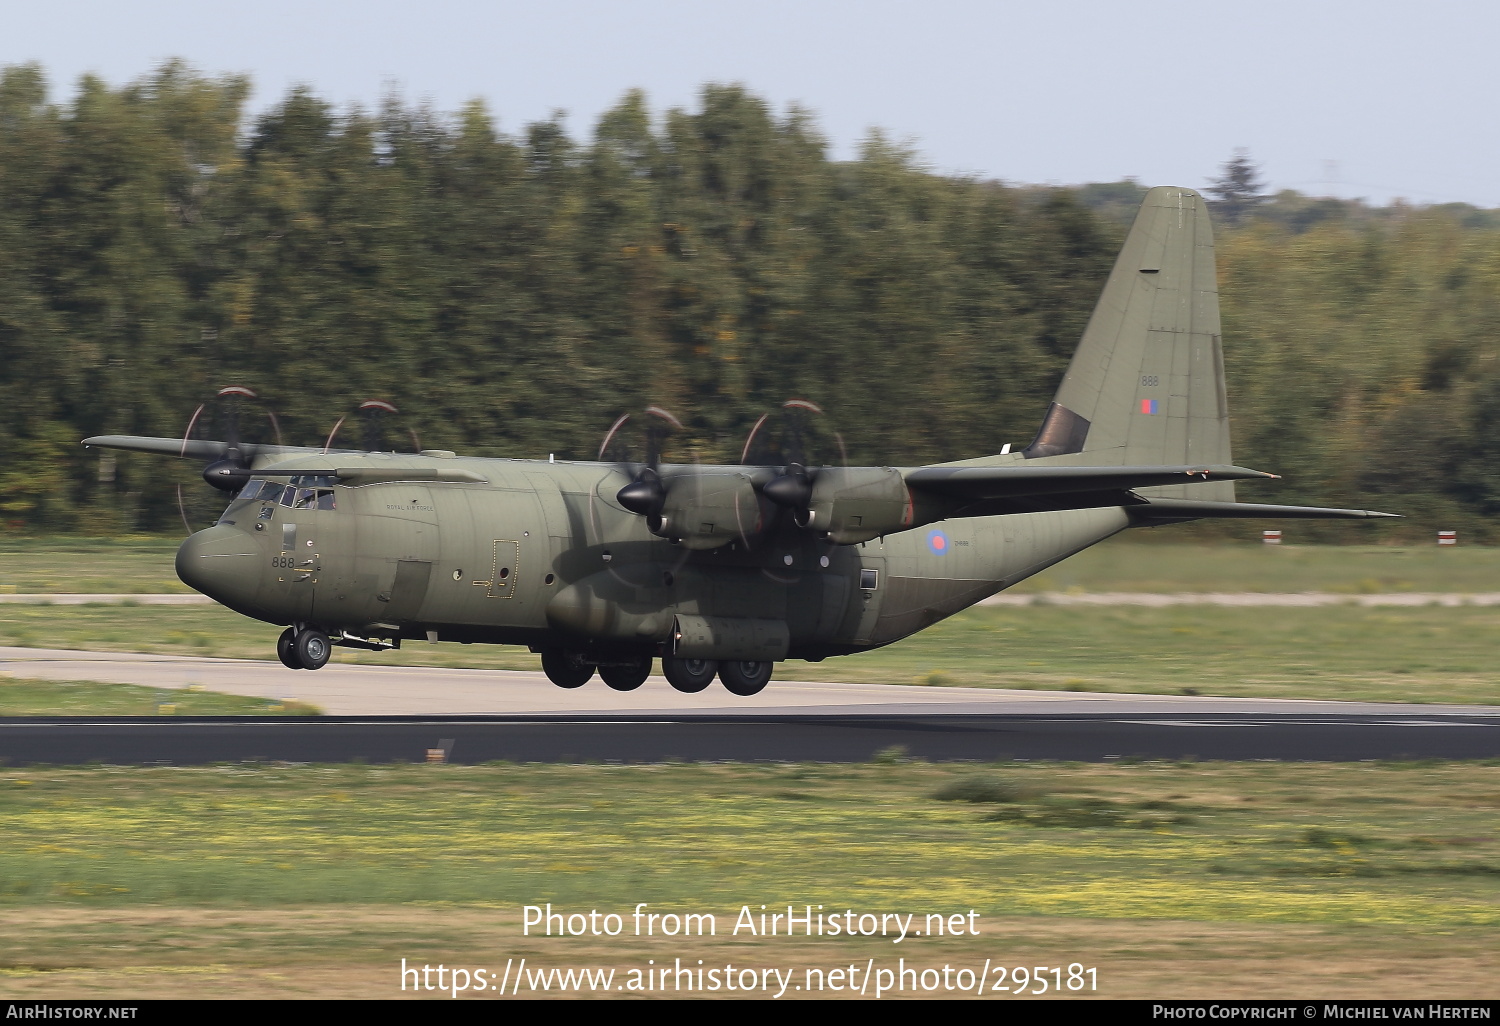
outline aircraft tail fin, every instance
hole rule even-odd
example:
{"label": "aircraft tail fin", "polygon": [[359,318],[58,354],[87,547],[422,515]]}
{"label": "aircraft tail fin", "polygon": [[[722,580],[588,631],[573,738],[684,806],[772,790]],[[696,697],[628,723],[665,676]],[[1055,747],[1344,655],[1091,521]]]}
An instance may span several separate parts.
{"label": "aircraft tail fin", "polygon": [[[1232,465],[1212,233],[1207,205],[1195,190],[1160,186],[1148,192],[1037,437],[1021,454],[1029,460],[1072,466]],[[1225,481],[1189,486],[1178,485],[1140,489],[1142,495],[1233,502],[1233,482]]]}

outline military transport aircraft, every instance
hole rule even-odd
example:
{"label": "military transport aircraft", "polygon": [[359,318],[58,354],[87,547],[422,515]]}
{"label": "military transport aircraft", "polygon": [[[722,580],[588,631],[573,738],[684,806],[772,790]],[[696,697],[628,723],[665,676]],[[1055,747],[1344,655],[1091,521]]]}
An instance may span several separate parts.
{"label": "military transport aircraft", "polygon": [[[819,466],[790,443],[776,459],[725,466],[661,463],[655,441],[672,417],[655,407],[642,416],[652,448],[643,462],[567,462],[466,458],[434,449],[408,454],[291,446],[127,436],[89,437],[84,444],[207,460],[206,481],[235,496],[216,524],[187,538],[176,558],[177,573],[190,586],[247,616],[285,627],[276,650],[287,667],[318,670],[336,645],[381,650],[412,640],[526,645],[539,654],[547,677],[564,689],[582,686],[597,672],[613,690],[631,691],[646,681],[656,656],[670,685],[691,694],[719,679],[735,695],[763,690],[778,660],[815,660],[881,646],[908,636],[1127,528],[1214,518],[1365,518],[1390,513],[1235,502],[1234,480],[1274,477],[1231,464],[1212,236],[1207,205],[1192,189],[1164,187],[1149,191],[1036,439],[1019,451],[918,468]],[[811,404],[793,401],[786,414],[813,412]]]}

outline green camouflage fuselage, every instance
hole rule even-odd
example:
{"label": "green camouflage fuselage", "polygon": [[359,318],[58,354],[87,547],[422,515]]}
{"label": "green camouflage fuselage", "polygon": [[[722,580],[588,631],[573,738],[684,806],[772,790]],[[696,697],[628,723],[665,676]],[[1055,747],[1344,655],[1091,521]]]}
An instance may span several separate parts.
{"label": "green camouflage fuselage", "polygon": [[359,636],[575,647],[602,653],[656,651],[668,641],[678,615],[782,622],[790,636],[786,657],[815,659],[884,645],[914,633],[1130,525],[1121,507],[954,519],[854,545],[832,545],[769,510],[764,531],[709,551],[694,551],[649,533],[644,519],[621,508],[614,497],[624,479],[613,465],[370,455],[352,461],[397,469],[439,465],[466,469],[488,482],[333,484],[319,475],[352,463],[350,456],[308,457],[280,464],[278,469],[306,471],[306,483],[328,482],[334,508],[296,507],[296,479],[287,505],[276,496],[234,499],[217,525],[188,539],[177,559],[183,581],[245,615],[276,624],[309,623]]}

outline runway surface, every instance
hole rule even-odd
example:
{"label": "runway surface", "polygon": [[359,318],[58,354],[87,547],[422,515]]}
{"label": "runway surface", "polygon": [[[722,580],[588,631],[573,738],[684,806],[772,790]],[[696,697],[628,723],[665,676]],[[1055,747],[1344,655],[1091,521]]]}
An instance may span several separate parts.
{"label": "runway surface", "polygon": [[739,698],[716,686],[697,695],[680,695],[656,677],[633,693],[613,693],[596,680],[578,691],[558,690],[539,673],[333,664],[318,672],[292,671],[272,662],[0,647],[0,673],[31,678],[110,681],[176,689],[197,684],[211,690],[314,702],[333,716],[306,720],[275,718],[45,718],[0,721],[0,757],[11,763],[196,763],[261,759],[301,762],[425,760],[434,749],[450,762],[719,760],[862,761],[897,748],[914,757],[941,760],[1168,758],[1330,760],[1500,757],[1500,708],[1056,692],[777,681],[758,697]]}
{"label": "runway surface", "polygon": [[723,715],[701,713],[671,717],[604,715],[286,720],[278,718],[55,719],[0,720],[0,756],[7,764],[195,764],[265,760],[307,763],[362,761],[538,762],[785,761],[858,762],[901,756],[939,761],[1170,759],[1332,761],[1438,758],[1485,758],[1500,754],[1500,717],[1260,717],[1206,714],[1194,717],[988,714],[957,716],[931,712],[905,715]]}

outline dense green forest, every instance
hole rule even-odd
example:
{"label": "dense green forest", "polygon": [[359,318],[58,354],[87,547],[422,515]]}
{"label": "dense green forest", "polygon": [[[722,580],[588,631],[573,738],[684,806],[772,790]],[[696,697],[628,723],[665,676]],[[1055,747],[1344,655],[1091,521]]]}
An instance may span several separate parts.
{"label": "dense green forest", "polygon": [[[775,111],[741,86],[706,86],[696,108],[653,117],[642,94],[628,93],[582,143],[559,118],[503,133],[480,102],[448,115],[391,98],[378,111],[342,110],[299,90],[247,123],[245,78],[207,78],[174,63],[122,89],[86,77],[68,103],[51,101],[43,71],[31,65],[0,69],[0,521],[8,531],[180,531],[174,486],[212,506],[193,466],[146,457],[85,453],[77,440],[95,432],[180,435],[193,409],[225,383],[253,387],[275,407],[286,442],[320,444],[338,417],[363,398],[389,399],[424,445],[484,455],[591,458],[617,415],[657,402],[687,424],[673,446],[680,457],[735,458],[755,417],[793,395],[823,404],[855,462],[916,463],[978,455],[1030,440],[1091,309],[1143,188],[1131,182],[1042,190],[930,173],[916,154],[874,133],[854,161],[834,162],[809,113]],[[1449,526],[1484,536],[1500,519],[1500,226],[1492,213],[1464,206],[1379,208],[1288,193],[1226,208],[1217,235],[1237,462],[1286,475],[1277,486],[1241,490],[1246,499],[1357,505],[1415,514],[1409,532]]]}

